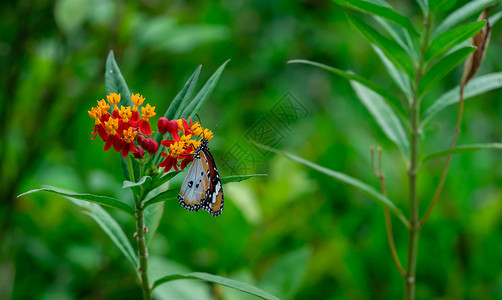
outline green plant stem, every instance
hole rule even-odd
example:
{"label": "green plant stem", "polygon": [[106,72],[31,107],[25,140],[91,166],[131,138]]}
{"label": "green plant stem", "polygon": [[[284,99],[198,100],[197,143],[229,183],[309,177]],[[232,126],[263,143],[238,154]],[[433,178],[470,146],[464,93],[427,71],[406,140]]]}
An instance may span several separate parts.
{"label": "green plant stem", "polygon": [[416,274],[416,269],[418,250],[419,233],[420,229],[419,214],[419,207],[417,181],[419,144],[420,134],[420,97],[418,89],[425,67],[424,58],[426,52],[429,45],[429,38],[431,26],[431,16],[429,12],[425,17],[424,23],[425,31],[420,53],[419,63],[418,63],[415,81],[413,98],[410,109],[410,127],[411,129],[410,144],[411,149],[410,154],[410,163],[408,172],[409,186],[409,217],[410,223],[408,248],[407,265],[406,269],[404,299],[407,300],[415,300]]}
{"label": "green plant stem", "polygon": [[139,266],[138,270],[140,277],[140,282],[143,293],[143,300],[151,300],[151,290],[149,284],[148,276],[147,272],[148,266],[148,256],[146,242],[145,238],[146,228],[144,224],[143,210],[143,206],[142,201],[137,201],[136,206],[136,220],[137,218],[136,227],[136,231],[135,238],[136,236],[139,258]]}

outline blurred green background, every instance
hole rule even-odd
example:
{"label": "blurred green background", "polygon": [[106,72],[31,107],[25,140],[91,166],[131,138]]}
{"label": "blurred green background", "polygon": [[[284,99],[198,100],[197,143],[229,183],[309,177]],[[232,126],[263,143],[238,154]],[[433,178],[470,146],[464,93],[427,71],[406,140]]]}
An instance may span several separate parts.
{"label": "blurred green background", "polygon": [[[130,265],[94,221],[65,199],[45,192],[16,199],[16,194],[48,184],[79,192],[100,193],[116,197],[131,197],[121,187],[122,173],[117,152],[102,152],[103,142],[89,139],[93,124],[86,111],[104,96],[104,74],[106,54],[112,49],[131,91],[142,93],[161,115],[199,63],[203,65],[201,81],[206,80],[225,60],[231,59],[212,95],[199,114],[204,126],[217,129],[210,146],[222,175],[265,173],[270,175],[225,186],[225,212],[217,219],[204,212],[193,213],[183,210],[176,201],[166,202],[163,219],[150,249],[152,272],[204,271],[249,282],[286,299],[401,299],[403,284],[389,254],[382,208],[368,197],[321,174],[279,156],[259,151],[246,141],[265,123],[271,129],[268,143],[332,169],[342,171],[377,186],[370,164],[370,145],[381,145],[384,150],[384,169],[390,198],[407,212],[406,168],[397,147],[386,139],[345,80],[310,66],[285,64],[289,59],[304,58],[355,71],[397,93],[399,89],[390,81],[372,47],[344,20],[343,10],[329,0],[277,1],[262,0],[180,1],[137,1],[85,0],[35,1],[19,0],[0,3],[0,78],[2,83],[0,113],[0,299],[137,299],[142,296]],[[484,151],[454,156],[442,198],[420,235],[416,291],[419,299],[502,299],[502,159],[500,152]],[[502,91],[494,91],[466,103],[465,119],[458,145],[479,142],[502,142]],[[165,284],[158,292],[159,299],[252,299],[245,294],[205,283],[185,280]],[[448,148],[456,117],[456,106],[443,110],[427,127],[420,147],[423,154]],[[439,159],[424,165],[419,176],[421,212],[425,210],[434,191],[444,162]],[[480,74],[502,70],[500,24],[496,25]],[[286,125],[280,122],[273,110],[286,103],[283,99],[291,99],[303,109]],[[421,12],[414,1],[390,1],[421,30]],[[459,67],[430,94],[423,106],[429,106],[434,98],[458,84],[462,72]],[[407,244],[407,231],[394,219],[395,241],[404,264]],[[128,215],[110,210],[132,240],[134,225]],[[458,1],[456,8],[468,1]]]}

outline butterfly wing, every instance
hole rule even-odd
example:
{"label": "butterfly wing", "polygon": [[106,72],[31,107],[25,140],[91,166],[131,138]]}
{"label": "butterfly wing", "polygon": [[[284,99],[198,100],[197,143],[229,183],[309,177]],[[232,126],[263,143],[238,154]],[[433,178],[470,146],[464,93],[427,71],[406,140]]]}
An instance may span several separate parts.
{"label": "butterfly wing", "polygon": [[222,212],[224,204],[223,190],[221,182],[217,168],[212,155],[206,148],[201,153],[201,157],[204,157],[208,164],[210,185],[205,199],[201,208],[207,211],[214,216],[219,216]]}
{"label": "butterfly wing", "polygon": [[186,210],[197,211],[204,206],[204,200],[210,187],[209,168],[208,162],[206,156],[202,155],[197,155],[192,162],[182,185],[178,197],[180,205],[184,207]]}

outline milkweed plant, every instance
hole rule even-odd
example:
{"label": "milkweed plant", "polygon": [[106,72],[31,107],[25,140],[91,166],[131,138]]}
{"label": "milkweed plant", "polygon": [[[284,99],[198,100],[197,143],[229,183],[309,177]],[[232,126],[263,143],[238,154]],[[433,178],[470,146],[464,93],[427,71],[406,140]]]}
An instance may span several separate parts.
{"label": "milkweed plant", "polygon": [[[367,40],[382,62],[388,74],[402,92],[397,96],[377,83],[349,71],[345,71],[317,62],[297,59],[288,62],[313,65],[347,79],[361,102],[367,109],[386,136],[398,146],[402,156],[393,160],[393,164],[401,160],[407,167],[409,216],[407,218],[386,192],[385,177],[382,170],[382,147],[371,147],[372,168],[379,181],[378,189],[346,174],[326,168],[289,153],[256,143],[257,145],[285,156],[364,192],[384,207],[384,214],[390,251],[393,261],[404,282],[404,299],[415,299],[416,281],[417,257],[420,232],[441,196],[441,192],[445,183],[452,154],[483,149],[501,149],[502,144],[493,143],[489,144],[457,145],[462,119],[465,98],[471,98],[502,86],[502,73],[494,73],[474,77],[484,57],[489,40],[491,28],[501,16],[501,11],[489,17],[489,9],[499,1],[489,0],[469,1],[463,6],[449,13],[442,22],[435,22],[437,13],[452,10],[456,0],[433,1],[417,0],[423,14],[423,24],[418,31],[409,19],[399,13],[384,0],[333,0],[336,4],[345,9],[345,15],[349,24]],[[458,105],[457,122],[453,130],[449,147],[437,153],[420,153],[420,143],[426,141],[423,130],[437,113],[450,105]],[[420,174],[420,167],[432,159],[441,157],[446,158],[433,199],[422,199],[417,179]],[[463,63],[464,67],[463,75],[458,85],[438,98],[432,100],[428,93],[445,76]],[[409,233],[407,255],[402,266],[394,241],[390,213],[394,214]],[[427,210],[421,214],[418,209],[420,200],[429,202]],[[464,23],[467,19],[481,12],[476,22]],[[433,103],[424,109],[423,103]]]}
{"label": "milkweed plant", "polygon": [[[264,299],[279,299],[269,293],[249,284],[211,274],[199,272],[184,274],[174,274],[167,269],[165,276],[151,282],[148,276],[148,244],[159,225],[162,214],[161,208],[151,205],[178,198],[180,187],[170,186],[170,181],[177,176],[195,159],[201,142],[207,143],[213,136],[212,131],[201,126],[201,122],[192,119],[209,97],[217,83],[228,61],[218,68],[196,95],[192,97],[201,69],[200,65],[195,71],[171,103],[164,115],[154,122],[157,115],[155,108],[139,93],[134,94],[130,92],[114,58],[113,52],[109,53],[106,63],[105,86],[107,95],[87,112],[94,123],[94,127],[90,135],[91,139],[101,140],[104,144],[104,151],[113,150],[118,152],[124,175],[123,188],[130,190],[134,197],[134,207],[124,200],[100,195],[74,193],[51,187],[46,187],[29,191],[19,196],[42,191],[58,194],[65,197],[83,209],[85,213],[93,218],[130,262],[137,276],[144,300],[152,299],[152,293],[157,286],[170,281],[181,279],[198,279],[222,285],[248,293]],[[128,236],[135,240],[136,251],[127,235],[119,224],[102,206],[117,209],[131,216],[131,221],[136,220],[136,231]],[[245,180],[262,174],[236,175],[221,178],[221,184]],[[158,209],[157,213],[149,212],[150,217],[146,217],[146,210]]]}

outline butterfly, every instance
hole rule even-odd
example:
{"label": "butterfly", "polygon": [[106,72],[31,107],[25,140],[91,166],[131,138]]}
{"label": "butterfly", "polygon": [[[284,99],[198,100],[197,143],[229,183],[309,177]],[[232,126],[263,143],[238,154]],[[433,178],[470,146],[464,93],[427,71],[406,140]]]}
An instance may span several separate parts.
{"label": "butterfly", "polygon": [[218,216],[222,213],[224,202],[222,185],[214,159],[208,148],[208,140],[203,138],[199,147],[195,150],[194,157],[180,190],[178,197],[180,205],[187,210],[194,211],[201,209],[205,210],[214,216]]}

